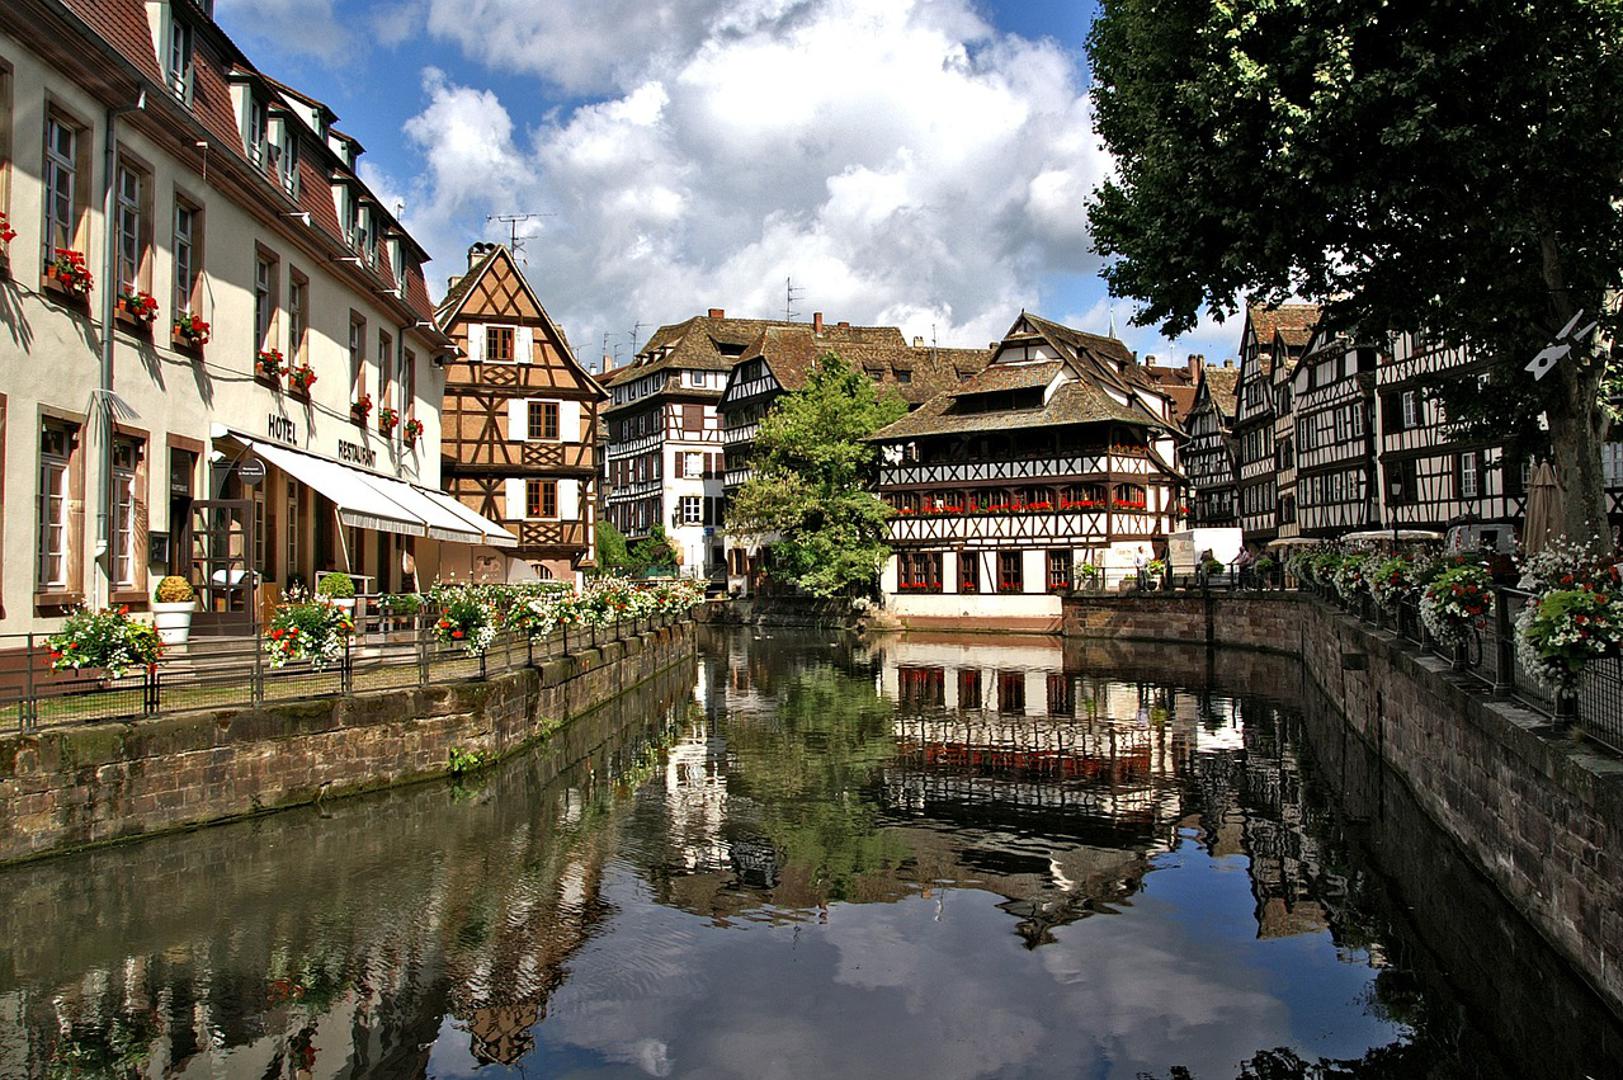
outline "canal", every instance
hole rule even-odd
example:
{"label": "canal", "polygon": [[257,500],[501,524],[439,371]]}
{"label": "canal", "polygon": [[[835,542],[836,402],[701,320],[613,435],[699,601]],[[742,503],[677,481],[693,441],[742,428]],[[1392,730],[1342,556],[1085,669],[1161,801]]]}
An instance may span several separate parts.
{"label": "canal", "polygon": [[553,1076],[1282,1078],[1286,1077],[1616,1077],[1623,1045],[1617,1022],[1425,820],[1400,786],[1332,723],[1289,659],[1191,649],[1062,646],[1056,639],[896,636],[860,642],[810,634],[707,630],[699,660],[574,724],[550,746],[476,774],[0,871],[0,1077],[360,1078]]}

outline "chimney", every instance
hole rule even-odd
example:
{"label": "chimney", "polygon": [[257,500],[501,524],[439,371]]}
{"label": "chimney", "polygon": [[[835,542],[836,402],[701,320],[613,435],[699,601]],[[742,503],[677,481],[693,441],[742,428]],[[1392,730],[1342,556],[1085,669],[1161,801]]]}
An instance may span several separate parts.
{"label": "chimney", "polygon": [[1144,362],[1145,366],[1152,367],[1156,366],[1157,358],[1152,354],[1150,355],[1146,355]]}
{"label": "chimney", "polygon": [[824,329],[824,323],[823,312],[813,312],[813,318],[812,323],[814,334],[821,334]]}
{"label": "chimney", "polygon": [[1187,362],[1187,368],[1190,382],[1194,384],[1199,382],[1204,367],[1205,357],[1201,354],[1189,354]]}
{"label": "chimney", "polygon": [[447,293],[454,289],[462,278],[462,275],[453,275],[447,278]]}
{"label": "chimney", "polygon": [[849,330],[851,325],[849,321],[841,321],[837,323],[837,328]]}
{"label": "chimney", "polygon": [[1225,358],[1222,364],[1224,369],[1233,369],[1235,362],[1234,358],[1230,357],[1231,358]]}
{"label": "chimney", "polygon": [[468,270],[472,270],[481,259],[493,249],[495,245],[485,242],[476,242],[470,246],[467,253],[468,263]]}
{"label": "chimney", "polygon": [[602,358],[599,375],[606,375],[614,369],[614,363],[612,355],[608,353],[604,353]]}
{"label": "chimney", "polygon": [[708,311],[708,318],[715,320],[721,320],[725,319],[725,310],[721,308],[710,308]]}
{"label": "chimney", "polygon": [[924,345],[924,339],[920,336],[915,336],[911,345],[915,348],[922,348]]}

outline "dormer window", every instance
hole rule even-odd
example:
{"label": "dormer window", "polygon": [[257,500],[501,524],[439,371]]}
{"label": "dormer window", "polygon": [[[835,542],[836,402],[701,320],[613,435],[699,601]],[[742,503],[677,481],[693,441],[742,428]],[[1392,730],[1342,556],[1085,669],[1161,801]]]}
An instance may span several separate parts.
{"label": "dormer window", "polygon": [[257,97],[250,96],[247,105],[244,135],[245,147],[249,160],[257,166],[265,166],[268,141],[268,121],[265,103]]}
{"label": "dormer window", "polygon": [[171,93],[179,100],[187,104],[191,103],[193,84],[193,30],[191,26],[179,18],[171,18],[166,76]]}
{"label": "dormer window", "polygon": [[282,140],[277,157],[275,170],[278,181],[289,196],[296,200],[300,196],[298,138],[294,124],[284,120],[282,127]]}

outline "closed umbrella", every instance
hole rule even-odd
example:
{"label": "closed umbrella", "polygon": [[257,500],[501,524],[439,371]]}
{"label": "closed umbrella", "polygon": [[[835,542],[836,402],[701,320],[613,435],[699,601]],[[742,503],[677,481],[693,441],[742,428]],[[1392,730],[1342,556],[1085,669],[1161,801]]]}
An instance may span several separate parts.
{"label": "closed umbrella", "polygon": [[1524,550],[1531,555],[1543,550],[1561,533],[1562,495],[1553,467],[1546,461],[1536,469],[1530,483],[1523,539]]}

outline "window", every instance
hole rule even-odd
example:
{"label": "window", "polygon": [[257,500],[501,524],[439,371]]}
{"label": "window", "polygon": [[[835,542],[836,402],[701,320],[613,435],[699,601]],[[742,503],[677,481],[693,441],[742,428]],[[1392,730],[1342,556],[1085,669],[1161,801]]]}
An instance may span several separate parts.
{"label": "window", "polygon": [[1047,676],[1046,681],[1049,714],[1059,716],[1072,716],[1075,712],[1075,703],[1074,684],[1068,676],[1062,673],[1052,673]]}
{"label": "window", "polygon": [[265,164],[268,135],[267,111],[264,103],[258,98],[250,95],[247,106],[248,112],[244,137],[246,151],[250,161],[257,165]]}
{"label": "window", "polygon": [[66,589],[69,584],[70,505],[69,472],[75,434],[65,425],[47,422],[42,429],[39,462],[39,527],[37,541],[37,584],[42,589]]}
{"label": "window", "polygon": [[1481,494],[1480,455],[1475,451],[1467,451],[1459,454],[1457,461],[1458,488],[1460,497],[1468,499],[1477,498]]}
{"label": "window", "polygon": [[307,362],[308,354],[307,345],[309,317],[309,281],[296,271],[290,271],[288,301],[288,323],[289,327],[288,354],[289,361]]}
{"label": "window", "polygon": [[1419,393],[1415,390],[1406,390],[1400,394],[1400,408],[1402,427],[1406,430],[1420,426],[1422,422],[1420,408]]}
{"label": "window", "polygon": [[289,580],[299,572],[300,487],[298,481],[289,477],[286,482],[286,552],[285,567]]}
{"label": "window", "polygon": [[959,669],[958,674],[958,708],[963,709],[978,709],[983,708],[981,671],[977,669]]}
{"label": "window", "polygon": [[78,221],[77,165],[78,161],[78,132],[61,119],[54,116],[47,119],[44,171],[44,191],[47,259],[59,248],[71,249],[75,246]]}
{"label": "window", "polygon": [[116,220],[118,285],[125,291],[133,293],[138,287],[143,258],[143,243],[141,218],[143,178],[133,167],[121,160],[117,173],[115,220]]}
{"label": "window", "polygon": [[136,539],[137,519],[136,496],[136,469],[138,448],[134,440],[119,438],[113,443],[113,501],[114,511],[112,557],[112,584],[116,587],[128,589],[137,587],[137,562]]}
{"label": "window", "polygon": [[166,74],[170,89],[177,99],[189,103],[192,95],[193,75],[193,33],[190,25],[177,18],[171,20],[167,70]]}
{"label": "window", "polygon": [[276,347],[275,319],[276,313],[276,288],[277,276],[275,260],[262,252],[256,258],[255,266],[254,319],[257,350],[269,350]]}
{"label": "window", "polygon": [[286,192],[296,200],[299,196],[299,168],[298,137],[292,125],[284,122],[284,140],[278,157],[277,166],[279,181]]}
{"label": "window", "polygon": [[703,513],[702,498],[698,496],[682,496],[679,501],[679,523],[683,525],[695,526],[701,523]]}
{"label": "window", "polygon": [[1025,709],[1025,673],[1020,671],[999,671],[997,675],[998,685],[998,711],[1005,713],[1023,713]]}
{"label": "window", "polygon": [[1047,586],[1050,591],[1068,590],[1071,586],[1073,558],[1073,552],[1068,549],[1058,549],[1047,552]]}
{"label": "window", "polygon": [[173,243],[175,288],[174,303],[175,313],[195,313],[198,307],[197,292],[200,264],[199,239],[200,212],[177,198],[175,210]]}
{"label": "window", "polygon": [[976,594],[980,592],[979,558],[978,552],[961,552],[958,559],[959,573],[959,593],[964,594]]}
{"label": "window", "polygon": [[942,589],[942,577],[943,555],[938,552],[903,552],[898,557],[899,589],[903,591],[940,593]]}
{"label": "window", "polygon": [[485,359],[495,362],[510,362],[514,360],[515,342],[515,331],[513,327],[489,326],[485,330],[486,348]]}
{"label": "window", "polygon": [[414,417],[416,393],[416,360],[415,353],[409,349],[403,351],[401,390],[404,407],[403,411],[407,419]]}
{"label": "window", "polygon": [[557,440],[559,436],[559,405],[555,402],[530,401],[528,405],[528,438],[532,440]]}
{"label": "window", "polygon": [[705,475],[705,455],[701,453],[687,453],[682,455],[685,459],[684,467],[686,477],[701,478]]}
{"label": "window", "polygon": [[364,345],[366,329],[365,320],[352,311],[350,325],[349,354],[351,381],[355,396],[355,400],[359,401],[365,392]]}
{"label": "window", "polygon": [[392,352],[392,338],[380,328],[378,333],[377,346],[377,369],[379,373],[379,397],[377,403],[380,409],[391,404],[389,397],[391,389],[389,379],[394,367]]}
{"label": "window", "polygon": [[1022,553],[1018,551],[1000,551],[998,555],[998,593],[1016,593],[1023,592],[1023,562]]}
{"label": "window", "polygon": [[526,484],[526,516],[532,518],[555,519],[558,515],[557,482],[553,480],[535,479],[527,479]]}

